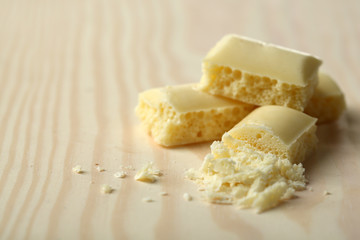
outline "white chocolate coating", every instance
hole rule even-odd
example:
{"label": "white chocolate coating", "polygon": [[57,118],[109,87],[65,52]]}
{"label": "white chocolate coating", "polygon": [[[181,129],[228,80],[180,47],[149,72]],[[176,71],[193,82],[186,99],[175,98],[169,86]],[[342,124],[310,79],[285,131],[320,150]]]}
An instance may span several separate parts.
{"label": "white chocolate coating", "polygon": [[315,149],[317,141],[316,133],[316,118],[311,117],[304,113],[287,107],[268,105],[270,106],[263,106],[256,109],[241,121],[232,129],[223,135],[222,140],[228,147],[236,149],[240,146],[246,146],[261,152],[274,154],[282,158],[288,159],[293,163],[303,162],[307,156]]}
{"label": "white chocolate coating", "polygon": [[187,85],[168,86],[163,88],[159,88],[151,89],[142,93],[143,99],[147,101],[147,103],[155,107],[159,107],[160,103],[164,103],[168,104],[173,107],[175,111],[184,113],[185,112],[189,112],[209,109],[222,107],[235,106],[239,104],[238,102],[233,100],[214,96],[200,91],[196,91],[196,84],[185,84]]}
{"label": "white chocolate coating", "polygon": [[254,73],[276,79],[279,81],[300,86],[307,86],[309,81],[317,74],[317,69],[321,64],[321,60],[308,54],[298,51],[271,44],[266,43],[245,37],[234,35],[225,35],[208,54],[203,61],[214,64],[228,66],[246,71],[247,72]]}

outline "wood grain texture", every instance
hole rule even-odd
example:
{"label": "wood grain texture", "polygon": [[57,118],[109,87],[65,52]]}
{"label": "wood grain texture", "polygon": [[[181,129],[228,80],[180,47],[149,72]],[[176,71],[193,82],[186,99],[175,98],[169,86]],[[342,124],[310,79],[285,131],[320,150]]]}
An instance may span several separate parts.
{"label": "wood grain texture", "polygon": [[[0,239],[275,239],[359,239],[360,207],[360,85],[360,2],[355,0],[257,1],[186,1],[134,0],[90,1],[0,0]],[[299,197],[259,216],[250,210],[239,210],[231,206],[209,205],[202,202],[196,185],[184,179],[185,170],[192,167],[198,168],[211,143],[199,144],[170,149],[159,147],[146,135],[134,113],[139,91],[155,87],[199,81],[201,74],[201,60],[212,46],[226,33],[236,33],[312,53],[324,60],[322,69],[333,76],[345,93],[348,109],[337,123],[319,126],[318,133],[320,141],[316,154],[305,163],[309,185],[314,190],[297,193]],[[156,184],[147,184],[133,181],[134,172],[150,160],[165,173]],[[100,194],[101,184],[110,184],[115,190],[111,195]],[[126,166],[128,175],[125,179],[114,178],[112,174]],[[73,174],[72,167],[79,164],[85,170],[84,174]],[[181,197],[186,191],[195,198],[188,203]],[[141,202],[145,196],[155,199],[152,203]],[[104,172],[96,171],[96,163],[105,168]],[[162,191],[168,192],[169,196],[159,196]],[[332,193],[327,196],[322,193],[326,190]]]}

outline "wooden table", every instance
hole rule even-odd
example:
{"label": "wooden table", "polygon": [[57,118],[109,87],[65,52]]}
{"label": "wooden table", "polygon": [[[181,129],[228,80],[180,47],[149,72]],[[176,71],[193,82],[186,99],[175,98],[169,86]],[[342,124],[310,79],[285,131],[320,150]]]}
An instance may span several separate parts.
{"label": "wooden table", "polygon": [[[348,0],[200,1],[187,0],[183,1],[124,1],[76,1],[72,0],[50,1],[0,0],[0,239],[7,239],[359,239],[360,229],[360,1]],[[159,147],[146,135],[134,113],[139,92],[150,88],[199,81],[201,74],[201,60],[212,46],[226,33],[236,33],[311,53],[323,59],[322,70],[334,76],[346,95],[347,112],[335,123],[318,127],[319,145],[316,154],[304,164],[311,189],[297,193],[298,197],[260,215],[250,210],[239,210],[232,206],[210,205],[202,202],[196,184],[184,178],[185,169],[199,168],[211,142],[170,149]],[[135,181],[133,176],[148,160],[165,173],[156,184],[148,184]],[[110,194],[101,194],[101,184],[108,184],[116,190]],[[124,168],[129,175],[123,179],[114,178],[113,174]],[[76,165],[81,165],[85,172],[81,174],[74,174],[71,169]],[[182,197],[185,191],[193,196],[193,201],[187,202]],[[155,202],[143,203],[143,197],[151,197]],[[106,171],[98,172],[96,163]],[[169,196],[158,195],[165,190]]]}

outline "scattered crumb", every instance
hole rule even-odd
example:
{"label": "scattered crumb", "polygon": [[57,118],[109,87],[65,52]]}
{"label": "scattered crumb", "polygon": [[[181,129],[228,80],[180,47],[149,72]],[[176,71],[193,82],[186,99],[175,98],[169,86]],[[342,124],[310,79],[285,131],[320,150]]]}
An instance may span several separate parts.
{"label": "scattered crumb", "polygon": [[135,168],[131,165],[125,167],[121,166],[121,168],[128,170],[135,170]]}
{"label": "scattered crumb", "polygon": [[326,190],[323,192],[323,194],[324,196],[329,195],[331,195],[331,193]]}
{"label": "scattered crumb", "polygon": [[188,193],[184,193],[183,196],[184,200],[189,201],[191,201],[193,199],[191,195]]}
{"label": "scattered crumb", "polygon": [[97,164],[96,168],[98,172],[104,172],[105,170],[106,169],[102,168],[98,165]]}
{"label": "scattered crumb", "polygon": [[142,201],[147,203],[154,202],[154,200],[152,198],[148,197],[144,197],[142,200]]}
{"label": "scattered crumb", "polygon": [[90,181],[89,184],[94,184],[94,181]]}
{"label": "scattered crumb", "polygon": [[109,194],[113,192],[114,190],[112,187],[107,184],[103,184],[101,187],[101,192],[104,194]]}
{"label": "scattered crumb", "polygon": [[135,170],[135,168],[131,165],[129,166],[127,166],[126,169],[133,170]]}
{"label": "scattered crumb", "polygon": [[198,187],[198,191],[205,191],[205,188],[200,187],[199,189]]}
{"label": "scattered crumb", "polygon": [[80,165],[76,165],[76,166],[72,168],[72,170],[74,173],[81,174],[85,172],[83,171],[81,166]]}
{"label": "scattered crumb", "polygon": [[158,177],[162,175],[160,170],[154,168],[152,162],[148,162],[144,167],[137,172],[134,178],[135,180],[145,182],[152,183],[156,181]]}
{"label": "scattered crumb", "polygon": [[126,172],[122,171],[118,171],[120,172],[116,172],[114,175],[115,178],[125,178],[127,176]]}
{"label": "scattered crumb", "polygon": [[159,194],[162,196],[168,196],[168,193],[166,192],[160,192]]}
{"label": "scattered crumb", "polygon": [[308,187],[308,190],[312,192],[313,190],[313,188],[312,187]]}
{"label": "scattered crumb", "polygon": [[164,174],[158,169],[153,169],[152,174],[156,176],[161,176]]}

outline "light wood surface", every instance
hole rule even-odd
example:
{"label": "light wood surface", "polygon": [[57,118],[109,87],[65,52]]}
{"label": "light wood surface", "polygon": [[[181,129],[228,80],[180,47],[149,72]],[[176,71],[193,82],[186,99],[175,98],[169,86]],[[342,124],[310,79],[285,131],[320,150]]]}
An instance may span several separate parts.
{"label": "light wood surface", "polygon": [[[0,0],[0,239],[7,239],[359,239],[360,228],[360,1],[350,0],[199,1],[137,1],[90,1]],[[196,184],[184,179],[185,170],[192,167],[198,168],[209,149],[210,142],[170,149],[159,147],[146,135],[134,113],[138,92],[155,87],[199,81],[201,74],[201,60],[212,46],[226,33],[236,33],[311,53],[323,59],[322,69],[334,77],[346,95],[348,109],[338,122],[318,127],[318,135],[320,140],[317,152],[305,164],[307,177],[312,191],[299,192],[297,198],[259,215],[250,210],[239,210],[232,206],[209,205],[202,202]],[[134,173],[150,160],[165,173],[156,184],[149,184],[133,181]],[[111,195],[100,194],[101,184],[110,184],[115,190]],[[124,166],[129,175],[122,180],[112,176]],[[78,164],[85,170],[84,174],[74,174],[71,169]],[[190,203],[183,200],[185,191],[195,197]],[[143,197],[151,197],[155,202],[143,203]],[[97,172],[95,164],[99,165],[107,171]],[[168,192],[168,196],[159,196],[162,191]],[[324,196],[324,190],[332,194]]]}

